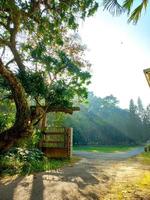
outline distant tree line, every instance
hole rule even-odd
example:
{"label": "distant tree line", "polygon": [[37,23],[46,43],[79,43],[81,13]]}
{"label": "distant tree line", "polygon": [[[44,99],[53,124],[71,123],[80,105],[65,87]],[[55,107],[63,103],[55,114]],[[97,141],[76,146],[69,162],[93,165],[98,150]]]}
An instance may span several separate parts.
{"label": "distant tree line", "polygon": [[113,95],[107,96],[103,98],[97,97],[92,93],[89,93],[88,99],[88,103],[81,104],[80,108],[81,108],[80,112],[76,112],[71,116],[67,115],[59,117],[58,121],[62,123],[63,126],[74,127],[74,135],[73,137],[75,145],[128,145],[141,144],[147,141],[150,137],[150,105],[148,105],[145,110],[142,103],[142,100],[138,97],[137,104],[131,99],[129,103],[129,109],[123,109],[118,106],[119,101]]}

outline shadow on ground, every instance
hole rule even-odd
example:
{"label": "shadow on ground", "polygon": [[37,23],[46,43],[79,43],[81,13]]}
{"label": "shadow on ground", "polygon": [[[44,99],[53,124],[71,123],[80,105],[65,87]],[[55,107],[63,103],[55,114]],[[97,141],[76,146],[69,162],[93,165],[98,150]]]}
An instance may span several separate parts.
{"label": "shadow on ground", "polygon": [[96,168],[90,164],[86,163],[79,163],[72,167],[67,167],[64,169],[55,171],[47,172],[40,173],[23,177],[16,178],[15,180],[7,182],[0,183],[0,200],[37,200],[67,200],[71,199],[76,200],[81,199],[98,200],[99,196],[94,192],[93,187],[99,184],[99,180],[96,177]]}

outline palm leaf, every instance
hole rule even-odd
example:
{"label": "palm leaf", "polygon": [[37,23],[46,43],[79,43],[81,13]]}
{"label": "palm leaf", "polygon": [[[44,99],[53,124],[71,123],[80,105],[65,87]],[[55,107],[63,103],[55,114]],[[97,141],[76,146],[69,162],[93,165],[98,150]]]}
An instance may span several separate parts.
{"label": "palm leaf", "polygon": [[122,14],[125,10],[118,2],[117,0],[103,0],[103,2],[104,10],[108,10],[112,15],[118,15]]}
{"label": "palm leaf", "polygon": [[144,5],[143,2],[135,9],[134,10],[131,14],[131,16],[129,18],[128,22],[132,22],[131,21],[135,24],[137,23],[141,15],[142,11]]}
{"label": "palm leaf", "polygon": [[[135,0],[124,0],[123,5],[122,5],[116,0],[103,0],[103,2],[104,10],[108,10],[112,15],[119,15],[126,11],[128,12],[129,17],[128,22],[132,22],[131,21],[135,24],[137,23],[141,15],[143,8],[145,8],[146,9],[148,5],[148,0],[142,0],[142,3],[134,9],[132,13],[131,12],[131,9],[133,5],[134,2],[135,4]],[[131,14],[130,16],[130,12]]]}
{"label": "palm leaf", "polygon": [[128,11],[128,15],[130,13],[132,5],[133,5],[134,0],[125,0],[123,3],[123,7]]}
{"label": "palm leaf", "polygon": [[148,0],[143,0],[143,5],[145,9],[147,8],[148,4]]}

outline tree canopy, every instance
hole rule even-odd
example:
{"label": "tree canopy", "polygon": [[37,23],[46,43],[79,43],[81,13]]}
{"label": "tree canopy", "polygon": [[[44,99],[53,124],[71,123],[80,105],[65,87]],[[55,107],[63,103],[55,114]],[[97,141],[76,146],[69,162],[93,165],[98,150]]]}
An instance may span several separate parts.
{"label": "tree canopy", "polygon": [[[9,97],[14,100],[16,107],[16,116],[14,124],[10,129],[5,131],[0,134],[0,150],[5,150],[14,144],[18,139],[26,136],[32,134],[32,127],[34,122],[43,116],[43,114],[50,110],[56,110],[65,107],[69,108],[73,106],[75,95],[82,98],[87,97],[86,86],[88,83],[89,85],[90,73],[88,72],[89,64],[85,59],[82,59],[85,47],[80,42],[79,38],[74,33],[78,26],[79,20],[94,14],[98,6],[97,1],[90,0],[86,1],[66,0],[61,1],[53,0],[30,0],[26,1],[20,0],[2,0],[0,3],[0,51],[1,55],[0,62],[0,79],[1,87],[8,91],[9,91]],[[43,110],[39,113],[39,106]]]}

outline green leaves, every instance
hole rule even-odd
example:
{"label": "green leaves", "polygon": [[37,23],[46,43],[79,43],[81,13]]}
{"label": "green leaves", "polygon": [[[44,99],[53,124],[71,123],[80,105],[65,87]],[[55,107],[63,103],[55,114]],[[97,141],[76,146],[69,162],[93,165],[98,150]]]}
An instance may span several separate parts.
{"label": "green leaves", "polygon": [[142,10],[143,8],[143,4],[141,4],[132,12],[131,16],[130,16],[128,21],[130,21],[128,22],[134,21],[132,22],[136,24],[138,21],[141,15]]}
{"label": "green leaves", "polygon": [[[85,49],[77,36],[72,37],[70,33],[77,29],[79,24],[78,19],[87,17],[93,15],[96,11],[98,7],[98,3],[94,0],[64,0],[62,1],[58,0],[44,1],[38,0],[34,1],[10,0],[0,2],[0,22],[3,22],[8,26],[3,34],[3,38],[7,37],[7,41],[11,41],[12,37],[14,47],[18,53],[19,59],[24,66],[23,72],[19,71],[20,65],[15,66],[17,73],[13,71],[14,75],[19,79],[26,92],[26,95],[32,99],[38,98],[43,102],[48,99],[50,105],[72,105],[75,97],[84,98],[87,96],[87,91],[86,87],[90,82],[91,75],[88,71],[90,64],[83,58]],[[1,23],[0,23],[0,30],[5,30]]]}
{"label": "green leaves", "polygon": [[74,94],[70,87],[68,87],[68,85],[63,81],[60,80],[52,84],[48,94],[47,100],[49,104],[49,106],[56,106],[61,108],[62,107],[71,107],[72,105],[72,100],[74,96]]}
{"label": "green leaves", "polygon": [[[75,97],[82,99],[87,98],[87,91],[86,87],[90,82],[91,74],[87,71],[82,69],[82,67],[76,64],[76,60],[74,60],[63,51],[59,50],[55,51],[55,55],[48,55],[45,47],[43,43],[39,43],[37,47],[33,49],[29,46],[30,51],[34,62],[38,62],[42,66],[44,71],[39,70],[37,71],[28,71],[24,73],[20,73],[17,75],[25,89],[26,93],[33,98],[37,98],[38,96],[41,100],[45,98],[47,103],[51,106],[69,107],[73,106],[73,102]],[[49,73],[52,79],[49,84]]]}
{"label": "green leaves", "polygon": [[[142,13],[144,7],[146,10],[148,2],[149,1],[146,1],[144,0],[139,6],[134,9],[130,16],[128,20],[128,22],[132,22],[131,21],[135,24],[137,23]],[[130,12],[129,13],[130,15]]]}
{"label": "green leaves", "polygon": [[143,0],[143,5],[145,9],[147,8],[148,4],[148,0]]}
{"label": "green leaves", "polygon": [[134,0],[125,0],[123,4],[123,6],[126,10],[127,8],[128,14],[129,14],[131,10],[131,8],[133,4]]}
{"label": "green leaves", "polygon": [[89,8],[88,15],[88,16],[92,16],[96,11],[97,10],[99,5],[98,4],[96,1],[94,5],[90,10]]}
{"label": "green leaves", "polygon": [[44,45],[42,44],[44,43],[39,42],[39,43],[36,48],[32,49],[31,51],[31,55],[34,59],[38,59],[37,60],[41,58],[43,51],[44,53],[46,49]]}
{"label": "green leaves", "polygon": [[46,96],[48,89],[48,87],[45,80],[44,81],[44,76],[43,72],[37,72],[27,71],[29,72],[22,73],[18,73],[17,75],[21,82],[28,96],[35,97],[40,97],[44,98]]}

